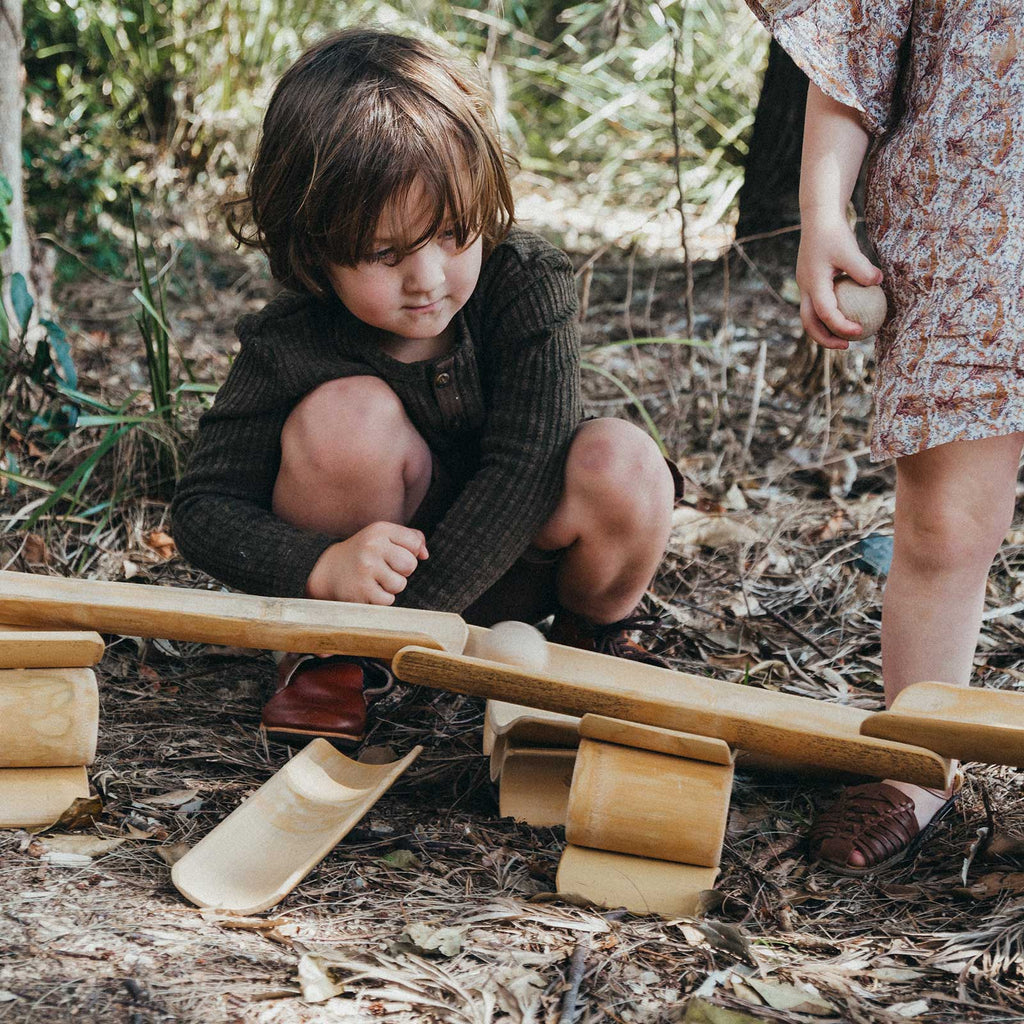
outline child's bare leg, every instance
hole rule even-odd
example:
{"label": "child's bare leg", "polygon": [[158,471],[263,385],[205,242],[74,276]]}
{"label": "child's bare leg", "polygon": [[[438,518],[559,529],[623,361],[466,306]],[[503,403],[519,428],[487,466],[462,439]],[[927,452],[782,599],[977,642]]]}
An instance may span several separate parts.
{"label": "child's bare leg", "polygon": [[374,522],[407,523],[422,500],[431,480],[431,453],[408,418],[398,397],[382,380],[372,377],[350,377],[327,382],[302,399],[289,416],[281,433],[282,459],[273,495],[273,510],[279,517],[296,526],[345,538]]}
{"label": "child's bare leg", "polygon": [[607,418],[583,422],[573,439],[566,462],[564,493],[555,511],[533,542],[543,550],[566,549],[559,566],[558,593],[562,606],[596,623],[610,623],[628,616],[635,609],[661,561],[670,532],[673,503],[673,481],[656,443],[642,430],[624,420]]}
{"label": "child's bare leg", "polygon": [[[919,681],[940,681],[967,686],[979,631],[988,571],[1012,520],[1017,475],[1024,434],[946,444],[897,461],[894,559],[883,597],[882,653],[887,705],[907,686]],[[946,798],[908,783],[889,781],[914,799],[919,825],[926,824]],[[850,864],[862,866],[865,859],[855,850],[850,856]]]}

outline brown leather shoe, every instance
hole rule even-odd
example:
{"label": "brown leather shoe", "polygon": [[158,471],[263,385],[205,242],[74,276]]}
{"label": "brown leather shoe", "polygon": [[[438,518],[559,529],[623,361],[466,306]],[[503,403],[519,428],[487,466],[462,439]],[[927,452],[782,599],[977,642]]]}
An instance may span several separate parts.
{"label": "brown leather shoe", "polygon": [[315,655],[298,655],[288,654],[279,663],[277,691],[264,707],[260,724],[270,739],[297,746],[319,736],[341,747],[353,747],[363,740],[366,730],[368,700],[386,693],[393,684],[393,676],[385,663],[372,659],[337,656],[322,658]]}
{"label": "brown leather shoe", "polygon": [[662,626],[662,621],[655,617],[636,615],[608,624],[595,623],[575,613],[560,608],[556,613],[547,635],[549,642],[610,655],[628,660],[665,668],[670,667],[667,662],[644,648],[631,637],[631,633],[655,634]]}

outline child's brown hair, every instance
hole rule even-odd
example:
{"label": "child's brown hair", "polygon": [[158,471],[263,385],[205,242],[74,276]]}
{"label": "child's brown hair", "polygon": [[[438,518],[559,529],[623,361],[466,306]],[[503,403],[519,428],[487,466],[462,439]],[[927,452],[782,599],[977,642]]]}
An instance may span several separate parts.
{"label": "child's brown hair", "polygon": [[285,286],[322,297],[331,291],[324,267],[331,263],[352,266],[373,254],[376,226],[387,203],[401,202],[418,181],[432,206],[429,225],[419,238],[402,239],[399,256],[418,247],[444,227],[452,231],[460,248],[482,235],[486,256],[506,235],[515,214],[504,156],[483,93],[461,74],[454,62],[418,41],[373,30],[354,29],[327,38],[303,54],[278,82],[265,116],[262,135],[242,205],[248,207],[252,223],[248,229],[229,222],[229,230],[241,242],[264,250],[274,277]]}

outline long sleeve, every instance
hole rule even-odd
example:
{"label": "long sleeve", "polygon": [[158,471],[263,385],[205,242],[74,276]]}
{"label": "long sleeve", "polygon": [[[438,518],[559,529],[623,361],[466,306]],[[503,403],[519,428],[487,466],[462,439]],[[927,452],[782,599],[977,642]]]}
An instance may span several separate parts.
{"label": "long sleeve", "polygon": [[179,549],[190,562],[223,582],[245,591],[275,596],[304,597],[305,583],[317,559],[334,539],[328,536],[297,529],[275,516],[271,509],[273,489],[280,463],[280,437],[285,420],[307,385],[277,354],[282,338],[259,317],[243,318],[238,329],[242,347],[212,409],[203,416],[187,470],[179,484],[172,506],[173,533]]}

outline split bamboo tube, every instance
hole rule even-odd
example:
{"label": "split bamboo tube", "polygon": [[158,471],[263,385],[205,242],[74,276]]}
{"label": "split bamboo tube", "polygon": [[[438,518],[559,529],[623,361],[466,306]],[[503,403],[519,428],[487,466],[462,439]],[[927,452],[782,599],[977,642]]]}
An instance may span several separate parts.
{"label": "split bamboo tube", "polygon": [[71,806],[75,799],[89,797],[89,787],[86,769],[81,766],[71,767],[22,768],[0,768],[0,828],[29,828],[51,825]]}
{"label": "split bamboo tube", "polygon": [[703,867],[719,866],[730,801],[733,776],[732,764],[720,765],[583,738],[578,751],[569,800],[566,825],[566,840],[572,845]]}
{"label": "split bamboo tube", "polygon": [[560,894],[578,896],[595,905],[606,908],[624,907],[633,914],[658,914],[667,918],[693,916],[698,912],[701,892],[713,888],[718,874],[717,867],[705,867],[654,860],[569,845],[565,849],[560,860],[556,878],[556,889]]}
{"label": "split bamboo tube", "polygon": [[949,761],[922,747],[862,736],[859,728],[870,712],[790,694],[747,687],[548,643],[548,664],[542,671],[530,671],[470,656],[482,631],[470,626],[469,654],[460,656],[411,646],[397,653],[392,668],[401,680],[471,695],[490,697],[577,717],[588,713],[722,739],[732,747],[753,751],[801,766],[832,769],[868,776],[894,778],[934,787],[948,787],[953,775]]}
{"label": "split bamboo tube", "polygon": [[173,865],[171,878],[178,891],[198,906],[219,908],[241,914],[256,914],[278,903],[344,837],[422,751],[418,745],[400,761],[382,765],[363,764],[347,758],[322,739],[315,739]]}
{"label": "split bamboo tube", "polygon": [[1024,769],[1024,693],[962,687],[940,682],[919,682],[906,688],[898,694],[889,710],[871,715],[861,725],[862,734],[886,739],[923,744],[941,754],[984,763],[1001,763]]}
{"label": "split bamboo tube", "polygon": [[45,628],[72,627],[126,635],[308,653],[390,658],[402,647],[412,643],[428,648],[461,651],[466,642],[467,624],[460,616],[450,613],[301,599],[270,598],[177,588],[59,578],[0,570],[0,621]]}
{"label": "split bamboo tube", "polygon": [[98,689],[94,672],[87,668],[64,668],[60,669],[0,669],[0,768],[54,767],[89,765],[95,756],[98,731]]}

